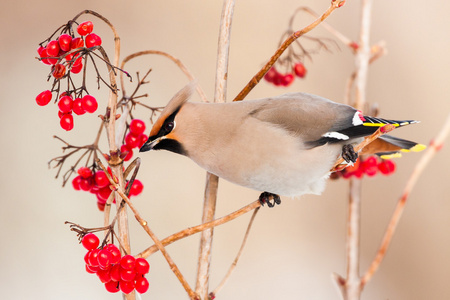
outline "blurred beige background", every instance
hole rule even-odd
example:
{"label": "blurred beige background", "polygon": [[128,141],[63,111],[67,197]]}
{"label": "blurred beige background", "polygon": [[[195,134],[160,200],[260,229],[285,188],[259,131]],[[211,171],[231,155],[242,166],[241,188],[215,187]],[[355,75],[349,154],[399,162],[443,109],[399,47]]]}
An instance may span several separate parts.
{"label": "blurred beige background", "polygon": [[[50,87],[46,80],[49,68],[35,60],[37,45],[59,26],[84,9],[92,9],[104,15],[116,26],[122,40],[122,57],[139,50],[154,49],[166,51],[181,59],[195,75],[209,98],[213,96],[217,37],[222,1],[117,1],[3,0],[0,11],[1,33],[1,118],[2,154],[0,226],[0,294],[2,299],[120,299],[119,295],[108,294],[95,276],[84,272],[83,257],[85,252],[63,221],[69,220],[90,227],[101,226],[103,217],[97,210],[95,196],[61,187],[62,179],[53,179],[57,171],[46,168],[50,159],[61,154],[61,144],[51,137],[55,134],[77,145],[89,144],[94,139],[98,121],[93,115],[76,118],[75,129],[67,134],[59,127],[56,106],[38,107],[34,99],[38,93]],[[347,216],[347,182],[330,182],[323,196],[308,196],[295,200],[284,198],[281,206],[271,209],[262,209],[256,220],[247,246],[236,271],[217,299],[340,299],[330,274],[345,274],[345,224]],[[450,44],[450,2],[441,0],[427,1],[374,1],[371,42],[386,41],[389,54],[371,66],[367,93],[370,101],[379,103],[382,117],[421,120],[421,124],[402,129],[394,134],[427,144],[437,132],[450,110],[449,56]],[[450,299],[450,243],[449,148],[445,146],[424,172],[412,194],[390,249],[379,271],[364,290],[362,299]],[[160,238],[187,227],[198,224],[200,220],[205,173],[188,159],[166,152],[141,154],[143,168],[138,177],[146,184],[143,194],[135,199],[136,204],[152,228]],[[248,0],[236,2],[232,33],[228,90],[229,98],[233,98],[273,52],[293,10],[304,4],[321,13],[328,7],[330,1]],[[397,161],[398,171],[392,176],[363,180],[363,192],[361,254],[361,273],[365,270],[374,256],[391,213],[410,173],[421,154],[412,153]],[[250,95],[249,99],[305,90],[341,102],[346,81],[353,69],[353,56],[342,44],[341,50],[314,56],[314,63],[307,62],[308,74],[306,80],[297,80],[288,88],[277,88],[262,82]],[[146,57],[128,65],[131,73],[152,67],[151,82],[143,91],[149,93],[148,104],[163,105],[187,81],[173,65],[163,58]],[[249,215],[216,229],[213,248],[211,284],[213,289],[219,282],[237,253]],[[150,257],[150,290],[142,299],[188,299],[185,293],[159,253]],[[259,193],[221,180],[217,215],[222,216],[256,199]],[[198,235],[168,247],[169,252],[192,285],[195,279]],[[358,35],[360,1],[349,1],[328,19],[329,23],[353,39]],[[152,243],[131,217],[132,253],[137,253]],[[112,35],[99,20],[89,17],[95,23],[95,32],[100,34],[108,51],[112,50]],[[100,112],[105,108],[108,90],[104,88],[96,92],[96,84],[92,83],[89,90],[101,101]],[[323,29],[318,29],[312,35],[330,37]],[[312,20],[305,17],[298,26]]]}

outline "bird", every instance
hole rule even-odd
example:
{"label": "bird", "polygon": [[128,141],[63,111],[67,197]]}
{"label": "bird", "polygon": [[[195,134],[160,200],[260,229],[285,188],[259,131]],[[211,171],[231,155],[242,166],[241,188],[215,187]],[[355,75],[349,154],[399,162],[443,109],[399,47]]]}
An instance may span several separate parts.
{"label": "bird", "polygon": [[[321,194],[324,190],[330,171],[339,157],[343,157],[348,164],[355,162],[358,156],[353,147],[361,142],[365,136],[371,135],[379,128],[387,124],[393,124],[395,128],[419,122],[414,120],[396,121],[366,116],[360,111],[348,105],[337,103],[317,95],[300,92],[289,93],[274,97],[224,103],[188,102],[193,93],[196,83],[190,83],[180,90],[168,103],[152,126],[148,139],[141,147],[139,151],[166,150],[189,157],[202,168],[215,175],[233,183],[259,191],[263,191],[259,199],[262,204],[267,203],[271,207],[280,202],[280,196],[296,197],[306,194]],[[403,151],[421,151],[424,145],[384,134],[359,154],[391,155]]]}

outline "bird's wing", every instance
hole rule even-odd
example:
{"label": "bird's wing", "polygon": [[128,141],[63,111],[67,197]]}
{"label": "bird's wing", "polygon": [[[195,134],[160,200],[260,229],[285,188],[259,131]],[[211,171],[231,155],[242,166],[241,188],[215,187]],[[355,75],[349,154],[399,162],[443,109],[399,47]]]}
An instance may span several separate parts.
{"label": "bird's wing", "polygon": [[340,134],[341,131],[355,126],[353,118],[358,115],[358,111],[351,107],[346,105],[336,103],[321,97],[304,93],[291,93],[274,98],[255,100],[260,102],[258,106],[248,114],[253,117],[261,121],[270,123],[280,127],[286,130],[291,134],[301,139],[307,148],[312,148],[326,143],[332,141],[340,141],[352,138],[351,132],[346,135]]}
{"label": "bird's wing", "polygon": [[378,128],[388,124],[392,124],[398,127],[418,122],[413,120],[401,121],[387,120],[365,116],[359,111],[350,106],[333,102],[322,97],[305,93],[292,93],[273,98],[259,100],[260,104],[257,108],[250,112],[250,115],[262,121],[271,123],[283,128],[293,135],[300,138],[308,149],[328,143],[332,143],[350,141],[353,139],[370,135],[374,133]]}

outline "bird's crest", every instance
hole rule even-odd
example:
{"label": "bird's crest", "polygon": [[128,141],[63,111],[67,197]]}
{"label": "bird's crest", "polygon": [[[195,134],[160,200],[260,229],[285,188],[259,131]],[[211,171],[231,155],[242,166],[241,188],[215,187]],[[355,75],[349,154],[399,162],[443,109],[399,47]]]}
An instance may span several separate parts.
{"label": "bird's crest", "polygon": [[175,112],[180,109],[185,102],[187,102],[192,95],[197,84],[197,81],[192,81],[175,94],[172,99],[171,99],[163,110],[158,118],[154,124],[152,128],[149,136],[153,136],[157,134],[160,130],[166,119]]}

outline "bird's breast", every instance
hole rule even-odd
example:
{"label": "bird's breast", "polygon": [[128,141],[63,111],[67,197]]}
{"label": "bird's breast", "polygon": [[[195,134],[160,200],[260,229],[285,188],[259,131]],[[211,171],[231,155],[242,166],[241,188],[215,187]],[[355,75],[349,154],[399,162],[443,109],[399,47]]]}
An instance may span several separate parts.
{"label": "bird's breast", "polygon": [[252,119],[248,119],[237,128],[223,128],[220,137],[213,135],[205,136],[205,144],[201,146],[202,151],[189,151],[191,159],[208,171],[231,182],[260,191],[265,191],[287,196],[297,196],[308,193],[320,194],[324,187],[324,182],[334,162],[340,153],[340,145],[326,145],[306,150],[299,137],[295,137],[282,128]]}

